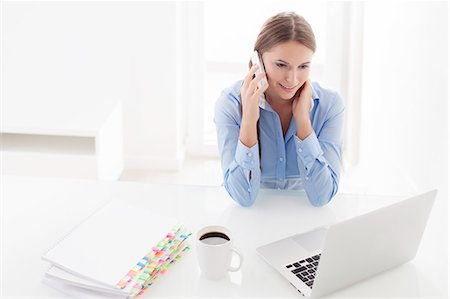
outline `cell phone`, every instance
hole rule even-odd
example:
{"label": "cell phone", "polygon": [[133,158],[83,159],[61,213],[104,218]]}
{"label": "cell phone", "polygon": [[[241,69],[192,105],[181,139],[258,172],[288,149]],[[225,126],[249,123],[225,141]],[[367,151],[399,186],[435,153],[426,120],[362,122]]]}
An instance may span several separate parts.
{"label": "cell phone", "polygon": [[[260,68],[256,71],[255,76],[258,76],[261,72],[265,72],[265,70],[264,66],[262,62],[262,59],[258,51],[254,51],[251,57],[251,60],[252,64],[257,64]],[[259,98],[259,105],[261,108],[265,108],[266,104],[266,102],[264,94],[262,94]],[[262,87],[264,84],[268,84],[267,77],[265,76],[257,83],[258,87]]]}

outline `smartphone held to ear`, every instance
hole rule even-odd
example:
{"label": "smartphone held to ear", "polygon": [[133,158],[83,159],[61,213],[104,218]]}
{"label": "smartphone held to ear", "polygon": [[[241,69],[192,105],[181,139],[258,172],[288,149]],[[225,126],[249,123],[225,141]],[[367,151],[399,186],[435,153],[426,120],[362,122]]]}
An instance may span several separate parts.
{"label": "smartphone held to ear", "polygon": [[[255,64],[259,66],[258,70],[256,71],[256,75],[257,77],[260,73],[265,72],[265,69],[260,56],[258,52],[256,51],[254,51],[251,57],[251,60],[252,64]],[[259,106],[264,109],[266,104],[266,101],[263,93],[259,98]],[[265,76],[257,83],[258,87],[262,87],[263,85],[268,84],[267,77]]]}

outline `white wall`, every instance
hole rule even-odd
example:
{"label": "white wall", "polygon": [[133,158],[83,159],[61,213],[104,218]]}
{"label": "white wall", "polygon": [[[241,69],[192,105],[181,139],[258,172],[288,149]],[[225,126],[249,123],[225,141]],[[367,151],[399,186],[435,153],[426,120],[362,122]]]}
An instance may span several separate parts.
{"label": "white wall", "polygon": [[40,101],[45,98],[75,106],[78,102],[123,102],[124,116],[124,139],[125,167],[176,168],[181,163],[183,119],[175,116],[180,114],[180,94],[176,92],[182,87],[176,73],[180,70],[180,55],[176,56],[180,41],[177,37],[177,3],[172,1],[129,2],[12,2],[4,1],[2,14],[3,60],[3,73],[2,107],[7,107],[7,101]]}
{"label": "white wall", "polygon": [[447,23],[448,19],[447,2],[408,2],[386,3],[366,2],[364,14],[364,35],[361,113],[361,168],[373,174],[359,183],[372,192],[379,188],[402,193],[438,187],[447,193],[448,147],[448,34]]}

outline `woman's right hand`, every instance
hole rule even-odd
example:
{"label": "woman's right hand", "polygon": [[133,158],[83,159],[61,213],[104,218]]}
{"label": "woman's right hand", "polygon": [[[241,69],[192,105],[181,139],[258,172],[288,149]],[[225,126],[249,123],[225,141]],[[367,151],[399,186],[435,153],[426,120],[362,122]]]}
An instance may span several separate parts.
{"label": "woman's right hand", "polygon": [[259,96],[263,94],[267,90],[268,86],[267,83],[260,87],[257,85],[260,80],[264,78],[265,73],[261,73],[254,78],[253,77],[260,66],[254,64],[250,69],[247,75],[244,80],[240,90],[241,97],[242,113],[242,122],[249,124],[256,124],[259,118]]}

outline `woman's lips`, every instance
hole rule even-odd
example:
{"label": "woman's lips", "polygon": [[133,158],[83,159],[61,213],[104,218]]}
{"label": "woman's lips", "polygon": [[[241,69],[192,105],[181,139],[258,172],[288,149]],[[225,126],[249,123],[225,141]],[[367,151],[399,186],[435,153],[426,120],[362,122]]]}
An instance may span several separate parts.
{"label": "woman's lips", "polygon": [[288,91],[286,92],[291,92],[295,90],[297,86],[298,85],[296,85],[292,87],[287,87],[280,83],[279,84],[283,90]]}

